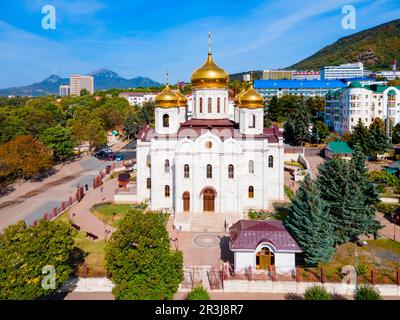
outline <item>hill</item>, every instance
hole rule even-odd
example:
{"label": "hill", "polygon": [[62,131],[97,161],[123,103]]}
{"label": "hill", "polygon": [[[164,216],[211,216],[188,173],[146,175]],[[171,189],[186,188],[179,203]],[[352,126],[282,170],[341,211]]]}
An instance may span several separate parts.
{"label": "hill", "polygon": [[[124,89],[128,88],[147,87],[156,87],[161,85],[161,84],[149,78],[139,76],[131,79],[126,79],[120,76],[116,73],[110,70],[105,69],[101,69],[90,73],[94,78],[94,84],[95,90],[102,90],[116,88]],[[0,96],[18,95],[23,96],[38,96],[58,94],[60,84],[69,83],[69,78],[62,78],[56,75],[52,75],[42,81],[25,86],[13,87],[2,89],[0,89]]]}
{"label": "hill", "polygon": [[328,45],[311,56],[287,68],[287,69],[308,70],[312,69],[316,70],[325,65],[336,65],[353,62],[360,61],[364,63],[364,67],[373,71],[385,69],[391,69],[395,55],[399,59],[400,51],[400,18],[389,22],[354,34],[346,37],[341,38],[332,44]]}

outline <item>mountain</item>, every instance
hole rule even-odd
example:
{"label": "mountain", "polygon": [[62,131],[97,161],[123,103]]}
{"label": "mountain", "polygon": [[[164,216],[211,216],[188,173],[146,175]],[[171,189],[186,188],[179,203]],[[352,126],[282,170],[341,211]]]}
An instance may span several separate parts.
{"label": "mountain", "polygon": [[309,57],[287,68],[287,69],[308,70],[318,70],[320,67],[328,65],[337,65],[347,63],[360,61],[364,63],[364,67],[373,71],[386,69],[390,70],[396,55],[399,59],[400,39],[400,18],[354,34],[346,37],[341,38],[335,42],[323,48]]}
{"label": "mountain", "polygon": [[[122,89],[140,87],[159,87],[161,84],[149,78],[139,76],[131,79],[126,79],[120,76],[116,73],[107,69],[101,69],[90,73],[94,78],[94,84],[95,90],[100,90],[116,88]],[[52,75],[40,82],[25,86],[15,87],[0,89],[0,96],[18,95],[25,96],[39,96],[57,94],[59,93],[59,86],[62,84],[69,84],[69,78],[61,78],[56,75]]]}

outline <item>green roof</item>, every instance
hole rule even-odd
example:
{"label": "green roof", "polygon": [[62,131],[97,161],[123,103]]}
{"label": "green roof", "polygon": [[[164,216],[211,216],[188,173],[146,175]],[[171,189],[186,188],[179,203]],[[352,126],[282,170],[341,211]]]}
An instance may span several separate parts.
{"label": "green roof", "polygon": [[388,95],[396,95],[396,91],[392,89],[390,91],[389,89]]}
{"label": "green roof", "polygon": [[349,88],[361,88],[363,87],[361,83],[358,81],[354,81],[350,83],[348,87]]}
{"label": "green roof", "polygon": [[327,146],[327,149],[333,153],[336,154],[351,153],[349,154],[353,153],[353,151],[346,142],[342,141],[336,141],[332,142],[329,142]]}

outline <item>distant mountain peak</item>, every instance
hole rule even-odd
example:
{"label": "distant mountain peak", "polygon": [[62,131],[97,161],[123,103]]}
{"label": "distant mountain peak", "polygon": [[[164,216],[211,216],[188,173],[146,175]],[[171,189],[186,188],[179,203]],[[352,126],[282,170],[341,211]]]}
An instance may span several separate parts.
{"label": "distant mountain peak", "polygon": [[111,70],[104,68],[100,68],[102,69],[95,70],[89,74],[95,77],[113,78],[121,78],[121,76],[115,72]]}
{"label": "distant mountain peak", "polygon": [[42,81],[44,82],[57,83],[63,79],[58,76],[53,74],[51,75]]}

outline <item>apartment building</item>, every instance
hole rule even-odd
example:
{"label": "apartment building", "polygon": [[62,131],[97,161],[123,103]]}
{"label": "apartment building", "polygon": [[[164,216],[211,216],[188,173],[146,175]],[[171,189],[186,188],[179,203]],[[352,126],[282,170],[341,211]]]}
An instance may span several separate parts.
{"label": "apartment building", "polygon": [[367,85],[362,85],[359,81],[354,81],[345,88],[334,90],[326,94],[325,99],[325,120],[327,125],[331,127],[339,134],[343,134],[347,131],[351,133],[360,119],[364,125],[368,126],[373,122],[375,118],[381,118],[387,125],[390,123],[394,125],[400,122],[400,87],[390,87],[377,84]]}
{"label": "apartment building", "polygon": [[157,93],[153,92],[149,93],[133,92],[123,92],[119,94],[119,97],[125,98],[129,103],[131,106],[136,105],[142,106],[145,102],[155,101],[155,96],[156,98]]}
{"label": "apartment building", "polygon": [[326,66],[322,67],[320,72],[321,80],[329,80],[346,79],[364,77],[364,68],[362,62],[344,64],[337,66]]}
{"label": "apartment building", "polygon": [[73,74],[74,75],[70,75],[70,94],[72,95],[76,95],[80,96],[81,90],[85,89],[91,94],[95,93],[94,92],[94,80],[93,76]]}

